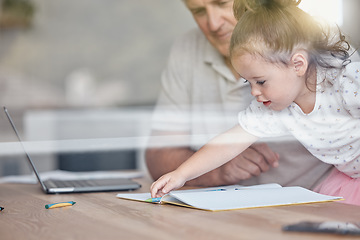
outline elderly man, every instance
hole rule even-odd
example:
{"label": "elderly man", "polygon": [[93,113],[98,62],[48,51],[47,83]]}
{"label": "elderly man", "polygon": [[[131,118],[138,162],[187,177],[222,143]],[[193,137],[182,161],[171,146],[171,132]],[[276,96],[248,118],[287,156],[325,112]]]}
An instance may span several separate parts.
{"label": "elderly man", "polygon": [[[233,1],[213,0],[185,0],[184,2],[199,27],[187,33],[174,44],[170,54],[168,64],[162,75],[162,87],[153,118],[152,134],[146,154],[146,162],[150,174],[155,179],[168,172],[174,170],[212,137],[234,126],[237,122],[237,113],[248,105],[252,99],[250,92],[250,86],[241,79],[230,64],[228,49],[232,32],[237,22],[233,14]],[[194,186],[211,186],[241,183],[245,185],[275,182],[285,185],[298,185],[309,188],[314,187],[322,178],[326,176],[331,166],[323,163],[315,158],[303,148],[301,144],[290,138],[280,139],[276,142],[258,143],[253,145],[240,155],[218,168],[187,183]]]}

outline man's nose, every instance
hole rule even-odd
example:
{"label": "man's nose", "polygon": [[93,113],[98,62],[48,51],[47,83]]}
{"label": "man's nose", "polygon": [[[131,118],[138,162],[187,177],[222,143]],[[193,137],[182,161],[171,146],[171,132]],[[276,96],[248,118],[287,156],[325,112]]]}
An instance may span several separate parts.
{"label": "man's nose", "polygon": [[222,25],[224,21],[222,17],[221,11],[220,11],[215,8],[212,8],[208,9],[208,25],[210,30],[214,32],[215,31],[219,30],[219,29]]}

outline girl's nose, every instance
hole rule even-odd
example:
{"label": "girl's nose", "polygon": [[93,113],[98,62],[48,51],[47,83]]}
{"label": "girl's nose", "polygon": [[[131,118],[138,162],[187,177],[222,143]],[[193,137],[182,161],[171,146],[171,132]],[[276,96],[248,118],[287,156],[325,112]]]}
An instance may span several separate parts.
{"label": "girl's nose", "polygon": [[261,91],[258,91],[260,90],[255,87],[252,87],[251,90],[251,96],[252,94],[255,98],[256,97],[261,95]]}

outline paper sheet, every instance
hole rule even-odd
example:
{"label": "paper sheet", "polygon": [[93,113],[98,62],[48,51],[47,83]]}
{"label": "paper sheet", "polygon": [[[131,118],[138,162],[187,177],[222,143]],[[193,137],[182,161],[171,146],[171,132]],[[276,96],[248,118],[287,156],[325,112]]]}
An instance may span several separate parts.
{"label": "paper sheet", "polygon": [[[261,207],[276,206],[321,202],[340,200],[343,198],[339,197],[329,196],[317,193],[301,187],[282,187],[278,184],[264,184],[245,187],[245,186],[236,185],[197,189],[173,191],[163,197],[160,202],[195,208],[204,210],[215,211],[229,210]],[[151,197],[150,193],[129,194],[123,193],[121,194],[117,194],[117,197],[130,200],[142,201],[144,202]]]}

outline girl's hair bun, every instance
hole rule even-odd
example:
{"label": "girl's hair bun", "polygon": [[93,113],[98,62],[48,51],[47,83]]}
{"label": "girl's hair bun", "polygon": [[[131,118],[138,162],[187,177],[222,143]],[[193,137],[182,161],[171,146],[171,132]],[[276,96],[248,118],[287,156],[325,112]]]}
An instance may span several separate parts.
{"label": "girl's hair bun", "polygon": [[234,11],[234,15],[237,20],[239,20],[244,13],[244,12],[249,11],[257,11],[260,9],[271,9],[275,7],[286,7],[292,5],[296,6],[300,4],[301,0],[234,0],[233,11]]}

